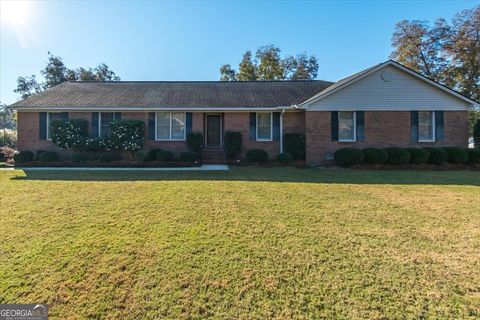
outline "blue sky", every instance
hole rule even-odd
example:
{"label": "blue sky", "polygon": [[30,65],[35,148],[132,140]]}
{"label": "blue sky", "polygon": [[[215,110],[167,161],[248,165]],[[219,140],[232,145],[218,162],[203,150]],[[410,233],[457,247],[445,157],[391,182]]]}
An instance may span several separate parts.
{"label": "blue sky", "polygon": [[16,78],[21,75],[38,74],[45,64],[49,49],[53,54],[61,56],[68,67],[95,66],[102,62],[106,63],[124,80],[218,80],[220,64],[227,63],[237,66],[243,52],[248,49],[253,50],[265,44],[274,44],[280,47],[284,54],[295,54],[303,51],[316,55],[319,61],[318,79],[334,81],[387,59],[392,50],[390,42],[395,22],[404,19],[434,20],[439,17],[450,19],[456,12],[474,7],[479,1],[318,1],[247,2],[217,1],[208,2],[124,1],[42,1],[27,2],[22,5],[9,5],[7,0],[2,0],[2,17],[0,35],[0,101],[9,104],[17,101],[18,95],[12,92],[16,85]]}

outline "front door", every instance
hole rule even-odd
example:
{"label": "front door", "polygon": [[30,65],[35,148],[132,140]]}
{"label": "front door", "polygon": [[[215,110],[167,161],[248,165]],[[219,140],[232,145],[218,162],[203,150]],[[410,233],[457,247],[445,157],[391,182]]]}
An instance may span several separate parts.
{"label": "front door", "polygon": [[206,114],[206,148],[222,148],[222,116],[219,114]]}

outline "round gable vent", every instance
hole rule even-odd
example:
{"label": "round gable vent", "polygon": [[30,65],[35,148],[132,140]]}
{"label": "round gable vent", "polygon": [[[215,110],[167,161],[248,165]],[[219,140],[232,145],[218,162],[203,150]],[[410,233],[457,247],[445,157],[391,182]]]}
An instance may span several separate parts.
{"label": "round gable vent", "polygon": [[384,81],[388,82],[392,81],[393,76],[391,72],[389,71],[385,71],[383,72],[382,72],[381,76]]}

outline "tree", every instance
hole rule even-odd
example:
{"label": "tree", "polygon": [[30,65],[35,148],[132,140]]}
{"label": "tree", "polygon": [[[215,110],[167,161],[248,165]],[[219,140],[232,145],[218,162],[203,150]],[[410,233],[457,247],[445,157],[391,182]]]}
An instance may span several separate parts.
{"label": "tree", "polygon": [[220,67],[220,73],[221,75],[220,80],[223,81],[236,81],[236,73],[234,69],[232,69],[230,64],[225,64]]}
{"label": "tree", "polygon": [[77,69],[70,69],[65,66],[61,57],[55,56],[50,52],[48,52],[48,61],[44,69],[40,71],[41,74],[44,78],[44,82],[38,83],[34,75],[25,77],[18,77],[17,82],[17,87],[14,92],[21,94],[22,100],[32,95],[60,84],[66,81],[87,81],[119,81],[120,79],[105,63],[101,63],[97,67],[93,69],[89,67],[85,68],[81,67]]}
{"label": "tree", "polygon": [[15,93],[19,93],[21,96],[23,100],[33,94],[37,93],[41,91],[41,86],[37,81],[35,75],[31,75],[30,77],[26,76],[27,77],[18,77],[17,80],[17,87],[14,91]]}
{"label": "tree", "polygon": [[415,20],[411,21],[403,20],[396,24],[392,39],[392,45],[394,49],[390,57],[420,73],[441,83],[450,86],[463,94],[476,100],[480,99],[480,5],[470,10],[465,10],[455,15],[450,25],[445,19],[439,19],[431,26],[428,22]]}
{"label": "tree", "polygon": [[251,51],[247,51],[243,56],[242,60],[239,65],[239,70],[238,75],[237,77],[239,81],[252,81],[257,80],[257,76],[256,74],[257,72],[256,67],[252,60],[252,55]]}
{"label": "tree", "polygon": [[238,72],[232,68],[230,64],[221,65],[220,72],[221,75],[220,80],[225,81],[245,81],[260,80],[264,81],[271,80],[311,80],[316,78],[318,69],[318,63],[315,56],[309,56],[305,53],[300,54],[295,57],[291,56],[281,57],[281,50],[277,47],[273,45],[267,45],[257,49],[253,60],[252,51],[246,51],[243,56],[241,63],[240,61]]}

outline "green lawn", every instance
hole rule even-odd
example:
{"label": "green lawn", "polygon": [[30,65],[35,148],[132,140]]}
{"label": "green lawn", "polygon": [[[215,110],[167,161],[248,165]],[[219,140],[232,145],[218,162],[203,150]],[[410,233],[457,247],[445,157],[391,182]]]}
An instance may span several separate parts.
{"label": "green lawn", "polygon": [[456,171],[373,171],[266,168],[237,168],[228,172],[178,172],[100,173],[0,171],[0,303],[49,303],[51,319],[142,319],[201,319],[210,317],[220,319],[308,319],[331,318],[365,319],[480,318],[480,172]]}

